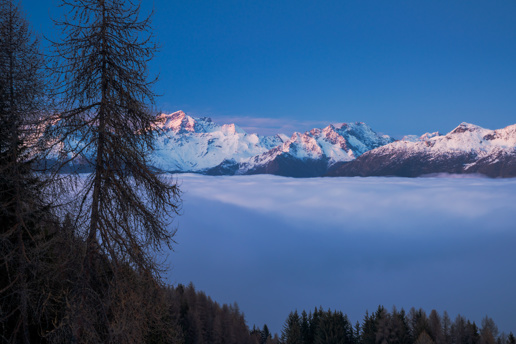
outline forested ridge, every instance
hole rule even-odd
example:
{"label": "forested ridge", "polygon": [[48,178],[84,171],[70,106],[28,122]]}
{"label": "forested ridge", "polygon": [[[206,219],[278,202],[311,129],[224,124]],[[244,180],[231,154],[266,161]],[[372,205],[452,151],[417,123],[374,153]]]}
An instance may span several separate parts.
{"label": "forested ridge", "polygon": [[385,344],[389,343],[410,344],[433,344],[514,344],[516,340],[513,334],[499,333],[498,328],[492,319],[487,316],[483,319],[480,326],[458,314],[453,322],[445,310],[441,316],[436,310],[432,310],[428,316],[424,310],[412,308],[407,314],[402,308],[399,312],[394,306],[391,312],[387,311],[383,306],[379,306],[377,310],[370,315],[367,311],[361,322],[352,323],[347,316],[340,311],[324,310],[320,308],[308,313],[303,310],[300,314],[296,311],[290,313],[285,321],[280,342],[285,344],[296,343],[309,344],[336,343],[349,344]]}
{"label": "forested ridge", "polygon": [[[174,246],[173,219],[181,211],[181,191],[175,182],[158,173],[149,165],[148,156],[154,150],[153,135],[158,119],[154,108],[153,78],[149,79],[147,65],[158,48],[152,39],[151,16],[141,16],[138,2],[118,0],[60,0],[64,16],[53,21],[61,31],[61,40],[51,41],[52,51],[42,53],[39,41],[31,30],[18,3],[13,0],[0,0],[0,343],[229,343],[233,344],[300,343],[344,343],[357,344],[388,343],[515,344],[513,335],[499,334],[493,321],[486,317],[480,327],[458,315],[452,323],[445,313],[442,317],[434,311],[427,317],[424,311],[388,312],[382,307],[353,326],[342,312],[317,309],[312,312],[290,313],[280,337],[269,332],[268,327],[250,329],[237,305],[220,305],[192,285],[169,285],[162,280],[162,267],[155,259],[155,254]],[[69,166],[80,160],[81,166],[87,164],[89,173],[80,177],[70,172]],[[56,152],[58,158],[48,159],[49,154]]]}

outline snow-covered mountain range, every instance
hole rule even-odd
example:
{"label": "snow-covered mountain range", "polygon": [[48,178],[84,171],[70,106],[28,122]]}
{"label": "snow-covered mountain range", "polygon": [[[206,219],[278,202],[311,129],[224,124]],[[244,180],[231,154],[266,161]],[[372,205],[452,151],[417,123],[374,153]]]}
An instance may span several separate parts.
{"label": "snow-covered mountain range", "polygon": [[262,136],[255,134],[249,134],[234,124],[217,125],[209,117],[195,118],[186,115],[182,110],[171,114],[162,114],[157,137],[156,151],[152,160],[155,166],[165,171],[176,172],[201,172],[219,165],[226,159],[232,159],[239,161],[261,154],[283,143],[288,138],[284,135]]}
{"label": "snow-covered mountain range", "polygon": [[494,177],[516,177],[516,124],[497,130],[491,130],[467,123],[462,123],[446,135],[440,135],[436,133],[423,135],[418,139],[411,137],[374,149],[365,153],[352,162],[334,164],[330,169],[327,175],[336,176],[384,176],[388,175],[414,177],[428,174],[447,173],[461,174],[466,173],[476,173]]}
{"label": "snow-covered mountain range", "polygon": [[296,132],[289,137],[282,134],[271,136],[262,136],[255,134],[249,134],[234,124],[217,125],[209,118],[193,118],[181,111],[161,115],[157,143],[157,148],[153,161],[155,166],[165,171],[182,172],[195,172],[211,174],[245,174],[268,173],[292,176],[315,176],[324,174],[330,166],[338,162],[351,161],[365,152],[393,141],[393,139],[385,135],[379,135],[364,123],[345,123],[330,125],[323,129],[316,129],[303,133]]}
{"label": "snow-covered mountain range", "polygon": [[[447,134],[427,133],[421,136],[409,135],[397,141],[386,135],[379,135],[362,122],[332,124],[322,129],[316,128],[303,133],[296,132],[289,136],[282,134],[267,136],[247,133],[234,124],[216,124],[209,117],[195,118],[180,111],[170,114],[162,114],[156,129],[156,150],[149,159],[155,168],[167,172],[191,172],[215,175],[272,174],[295,177],[334,176],[402,176],[413,177],[430,174],[445,173],[476,173],[494,177],[516,177],[516,124],[497,130],[490,130],[471,124],[463,123]],[[64,170],[86,171],[91,169],[86,156]],[[56,151],[52,153],[57,157],[61,153]]]}

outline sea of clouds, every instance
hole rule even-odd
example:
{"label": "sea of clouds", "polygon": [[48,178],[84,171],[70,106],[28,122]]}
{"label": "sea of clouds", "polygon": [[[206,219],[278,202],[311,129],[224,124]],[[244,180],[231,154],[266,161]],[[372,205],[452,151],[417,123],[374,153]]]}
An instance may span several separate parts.
{"label": "sea of clouds", "polygon": [[394,306],[408,310],[412,307],[448,312],[452,319],[459,313],[478,324],[485,315],[492,317],[502,331],[516,331],[514,320],[516,273],[516,179],[456,178],[452,176],[410,179],[406,178],[324,178],[296,179],[265,175],[220,177],[185,174],[176,176],[183,192],[183,211],[172,225],[177,229],[175,251],[168,256],[167,281],[174,284],[190,282],[220,303],[238,303],[250,326],[267,324],[272,331],[280,332],[289,311],[320,307],[341,310],[354,322],[362,322],[366,309],[372,312],[381,304],[390,309]]}

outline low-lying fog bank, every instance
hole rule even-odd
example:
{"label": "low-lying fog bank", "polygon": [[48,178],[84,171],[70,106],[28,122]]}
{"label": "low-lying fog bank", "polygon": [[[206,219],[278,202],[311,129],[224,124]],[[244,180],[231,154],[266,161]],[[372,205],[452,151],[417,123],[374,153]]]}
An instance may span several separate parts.
{"label": "low-lying fog bank", "polygon": [[250,325],[267,323],[271,331],[280,332],[289,311],[319,307],[337,309],[347,313],[353,323],[362,319],[366,309],[373,312],[380,303],[389,309],[394,305],[399,308],[422,307],[428,312],[434,308],[440,312],[447,310],[453,320],[458,312],[479,324],[484,315],[491,316],[502,331],[515,331],[514,322],[516,279],[516,179],[450,178],[330,178],[296,179],[262,175],[256,176],[214,177],[187,174],[177,176],[184,192],[183,215],[173,224],[178,228],[176,249],[168,258],[171,268],[168,274],[168,281],[175,284],[192,282],[218,302],[238,303]]}

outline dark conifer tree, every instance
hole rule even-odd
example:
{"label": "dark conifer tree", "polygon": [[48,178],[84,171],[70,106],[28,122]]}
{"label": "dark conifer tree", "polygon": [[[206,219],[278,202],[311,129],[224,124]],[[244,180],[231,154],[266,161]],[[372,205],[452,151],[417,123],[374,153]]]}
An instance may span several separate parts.
{"label": "dark conifer tree", "polygon": [[301,314],[301,330],[303,343],[308,344],[313,343],[313,338],[311,338],[310,333],[310,332],[311,313],[310,316],[309,316],[304,309]]}
{"label": "dark conifer tree", "polygon": [[301,326],[300,318],[297,311],[290,313],[283,327],[281,339],[281,343],[286,344],[298,344],[302,343],[302,339]]}
{"label": "dark conifer tree", "polygon": [[410,330],[405,312],[403,308],[398,312],[394,309],[392,317],[394,324],[396,335],[400,344],[408,344],[412,343],[412,339],[410,335]]}
{"label": "dark conifer tree", "polygon": [[347,317],[341,311],[336,311],[332,312],[329,310],[323,313],[319,321],[319,325],[315,337],[314,344],[352,344],[353,340],[352,327]]}
{"label": "dark conifer tree", "polygon": [[393,322],[390,314],[382,307],[380,310],[380,307],[376,313],[377,322],[376,331],[376,344],[386,344],[396,340],[394,331],[393,326]]}
{"label": "dark conifer tree", "polygon": [[[476,344],[480,342],[480,336],[478,327],[475,322],[470,322],[468,319],[467,323],[466,332],[467,340],[465,341],[469,344]],[[492,344],[496,343],[496,340],[493,340]]]}
{"label": "dark conifer tree", "polygon": [[261,332],[261,344],[266,344],[271,338],[271,334],[269,330],[267,325],[265,323]]}
{"label": "dark conifer tree", "polygon": [[354,334],[353,332],[354,340],[355,344],[360,344],[361,342],[361,327],[359,322],[358,320],[355,324],[354,329]]}
{"label": "dark conifer tree", "polygon": [[366,311],[362,325],[361,343],[364,344],[375,344],[376,342],[377,323],[375,315],[369,315],[368,311]]}
{"label": "dark conifer tree", "polygon": [[320,323],[320,320],[323,313],[322,307],[318,308],[320,309],[314,308],[313,314],[310,314],[309,317],[311,319],[309,324],[309,334],[307,342],[311,344],[314,343],[317,330]]}
{"label": "dark conifer tree", "polygon": [[416,340],[423,331],[428,334],[429,332],[428,320],[425,311],[421,308],[417,310],[415,308],[411,308],[408,315],[410,328],[412,337]]}
{"label": "dark conifer tree", "polygon": [[30,343],[32,335],[38,330],[31,329],[34,316],[39,312],[33,308],[32,296],[39,296],[41,287],[35,277],[40,266],[40,256],[44,254],[45,242],[51,229],[49,210],[43,191],[46,183],[42,176],[35,173],[35,164],[45,146],[40,140],[39,124],[46,107],[45,61],[39,51],[39,45],[31,31],[18,5],[11,0],[0,0],[0,277],[0,319],[2,339],[8,342]]}
{"label": "dark conifer tree", "polygon": [[253,327],[251,331],[250,330],[250,334],[252,341],[256,344],[260,344],[262,339],[262,331],[254,325],[253,326]]}

